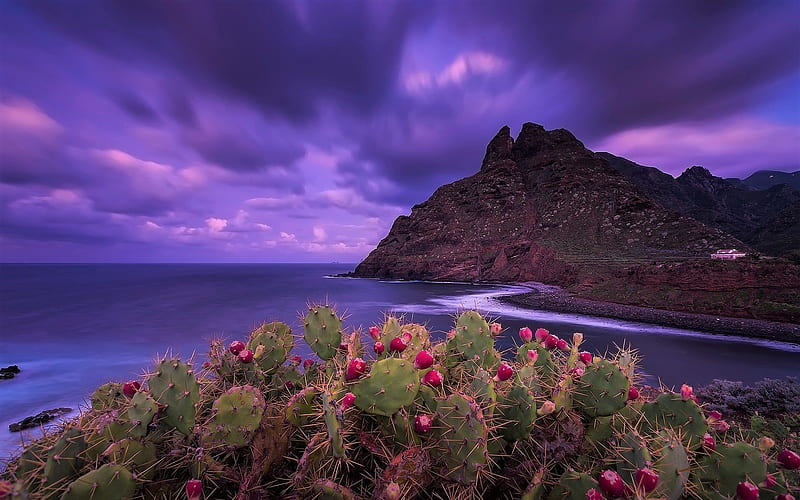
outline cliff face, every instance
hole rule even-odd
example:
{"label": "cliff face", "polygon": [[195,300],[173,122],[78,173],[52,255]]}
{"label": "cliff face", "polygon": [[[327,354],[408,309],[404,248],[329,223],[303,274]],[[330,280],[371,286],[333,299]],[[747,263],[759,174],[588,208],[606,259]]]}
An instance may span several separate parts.
{"label": "cliff face", "polygon": [[386,237],[354,271],[354,276],[436,280],[535,281],[565,285],[593,279],[592,275],[606,268],[645,262],[705,256],[719,248],[749,248],[734,237],[663,208],[642,193],[603,158],[590,151],[568,131],[562,129],[547,131],[539,125],[526,123],[515,141],[504,126],[489,144],[479,172],[472,176],[441,187],[424,203],[414,206],[410,215],[399,217]]}
{"label": "cliff face", "polygon": [[[777,181],[792,181],[794,174],[768,171],[757,172],[743,181],[715,177],[707,169],[696,166],[690,168],[676,178],[651,167],[646,167],[608,153],[598,153],[642,192],[663,206],[733,235],[762,252],[771,255],[781,255],[800,251],[797,238],[787,237],[775,220],[779,213],[784,213],[777,221],[786,225],[787,209],[800,201],[800,192],[793,186]],[[755,184],[746,184],[752,179],[761,180],[765,188],[759,190]],[[769,180],[776,181],[771,185],[765,184]],[[800,223],[796,218],[794,224]]]}

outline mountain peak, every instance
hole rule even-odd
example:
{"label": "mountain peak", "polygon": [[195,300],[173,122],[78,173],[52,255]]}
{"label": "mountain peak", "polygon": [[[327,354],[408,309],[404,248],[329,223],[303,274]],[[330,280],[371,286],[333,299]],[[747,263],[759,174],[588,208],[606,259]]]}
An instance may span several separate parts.
{"label": "mountain peak", "polygon": [[709,179],[714,177],[708,169],[704,167],[700,166],[692,166],[684,171],[679,177],[685,177],[704,178],[709,178]]}
{"label": "mountain peak", "polygon": [[498,164],[507,160],[511,160],[514,141],[510,134],[510,129],[508,125],[504,125],[487,146],[485,155],[482,164],[481,170],[489,169]]}
{"label": "mountain peak", "polygon": [[578,152],[585,151],[585,147],[572,133],[564,129],[556,129],[548,131],[541,125],[529,122],[525,122],[514,144],[513,151],[514,160],[533,157],[542,152],[547,152],[555,150]]}

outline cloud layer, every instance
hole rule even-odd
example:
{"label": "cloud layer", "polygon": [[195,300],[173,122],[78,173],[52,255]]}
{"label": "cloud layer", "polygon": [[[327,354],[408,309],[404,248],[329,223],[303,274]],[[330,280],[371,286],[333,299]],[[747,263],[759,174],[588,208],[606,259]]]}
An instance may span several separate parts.
{"label": "cloud layer", "polygon": [[721,176],[745,176],[757,169],[796,170],[800,164],[800,65],[800,5],[792,1],[715,3],[691,2],[505,2],[465,1],[455,10],[447,2],[349,1],[130,2],[97,0],[72,2],[11,2],[0,18],[0,203],[0,259],[16,261],[358,261],[378,242],[396,217],[428,197],[437,186],[476,172],[488,139],[505,123],[517,129],[525,120],[570,129],[592,149],[606,150],[675,174],[696,163]]}

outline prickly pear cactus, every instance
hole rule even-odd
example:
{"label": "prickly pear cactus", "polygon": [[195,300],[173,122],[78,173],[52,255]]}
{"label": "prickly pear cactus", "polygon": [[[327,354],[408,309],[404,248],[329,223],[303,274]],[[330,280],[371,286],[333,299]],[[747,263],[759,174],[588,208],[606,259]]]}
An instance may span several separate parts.
{"label": "prickly pear cactus", "polygon": [[286,408],[286,416],[288,421],[297,427],[302,427],[306,425],[311,417],[314,413],[314,401],[320,392],[314,387],[308,387],[291,396]]}
{"label": "prickly pear cactus", "polygon": [[175,428],[180,432],[186,435],[191,434],[195,422],[196,406],[200,399],[199,387],[190,364],[184,363],[177,359],[165,359],[158,363],[154,372],[148,379],[150,393],[157,402],[164,407],[162,420],[168,425]]}
{"label": "prickly pear cactus", "polygon": [[148,431],[148,427],[156,414],[158,410],[158,405],[154,399],[147,393],[143,391],[139,391],[132,397],[127,414],[131,425],[129,434],[134,437],[144,437]]}
{"label": "prickly pear cactus", "polygon": [[680,440],[675,435],[674,430],[662,431],[656,441],[661,443],[661,448],[656,451],[657,458],[654,465],[659,474],[659,482],[655,493],[671,500],[677,500],[683,497],[685,489],[689,479],[690,465],[687,452]]}
{"label": "prickly pear cactus", "polygon": [[239,447],[248,445],[259,426],[265,410],[265,401],[259,390],[251,386],[232,387],[213,403],[213,419],[210,438],[214,441],[232,447]]}
{"label": "prickly pear cactus", "polygon": [[328,437],[330,441],[332,453],[335,458],[340,458],[345,456],[345,452],[344,443],[342,437],[342,427],[341,414],[337,410],[336,402],[328,392],[322,392],[321,398],[324,416]]}
{"label": "prickly pear cactus", "polygon": [[98,387],[93,393],[90,398],[91,404],[93,409],[97,410],[112,409],[121,407],[124,403],[125,399],[122,390],[122,384],[113,382],[109,382]]}
{"label": "prickly pear cactus", "polygon": [[737,495],[737,486],[740,482],[749,481],[753,484],[757,485],[766,479],[767,467],[759,449],[744,442],[738,442],[731,445],[718,445],[712,454],[707,455],[700,461],[697,476],[701,484],[701,496],[708,498],[731,498]]}
{"label": "prickly pear cactus", "polygon": [[419,390],[419,378],[416,370],[410,361],[400,358],[387,358],[374,363],[369,375],[361,380],[353,387],[352,391],[356,396],[355,405],[362,410],[377,415],[390,416],[404,406],[411,404],[414,400]]}
{"label": "prickly pear cactus", "polygon": [[694,401],[690,399],[683,400],[679,394],[669,393],[663,393],[653,402],[645,403],[642,407],[642,417],[640,427],[643,434],[655,434],[664,429],[669,428],[675,430],[682,438],[684,443],[688,449],[692,450],[700,446],[702,438],[708,431],[708,426],[700,409]]}
{"label": "prickly pear cactus", "polygon": [[560,477],[557,484],[552,490],[547,500],[585,500],[588,498],[587,493],[590,489],[599,489],[598,482],[587,474],[568,469]]}
{"label": "prickly pear cactus", "polygon": [[254,354],[254,362],[260,367],[264,374],[269,375],[271,374],[286,361],[288,355],[294,345],[294,339],[291,332],[291,328],[284,322],[274,322],[262,324],[259,328],[251,332],[247,346]]}
{"label": "prickly pear cactus", "polygon": [[517,441],[527,439],[531,432],[536,418],[536,403],[532,395],[528,389],[521,385],[515,385],[506,396],[502,398],[502,402],[499,406],[502,417],[506,421],[503,427],[503,437],[509,441]]}
{"label": "prickly pear cactus", "polygon": [[487,470],[489,461],[489,455],[487,447],[488,437],[488,430],[480,406],[470,397],[459,394],[453,394],[445,399],[439,401],[436,414],[439,424],[438,428],[439,438],[438,444],[431,452],[438,459],[444,462],[446,469],[445,473],[448,478],[461,484],[468,485],[475,483]]}
{"label": "prickly pear cactus", "polygon": [[137,479],[151,480],[155,473],[154,468],[157,460],[155,444],[147,441],[142,441],[134,439],[124,439],[113,444],[106,449],[104,453],[111,463],[124,466],[136,474]]}
{"label": "prickly pear cactus", "polygon": [[47,484],[52,485],[70,477],[78,471],[79,471],[83,464],[82,454],[86,447],[86,443],[80,429],[70,426],[64,432],[58,440],[48,452],[47,459],[44,470],[45,479]]}
{"label": "prickly pear cactus", "polygon": [[635,477],[637,469],[651,465],[651,456],[645,440],[634,430],[622,436],[618,443],[618,452],[621,458],[616,467],[619,474],[627,484],[635,484]]}
{"label": "prickly pear cactus", "polygon": [[574,382],[573,400],[576,408],[589,417],[608,416],[618,411],[624,407],[627,399],[630,382],[618,366],[607,360],[599,360],[586,367],[585,372],[578,380]]}
{"label": "prickly pear cactus", "polygon": [[130,471],[119,465],[106,464],[95,470],[85,474],[69,484],[61,500],[120,500],[132,497],[136,490],[136,483]]}
{"label": "prickly pear cactus", "polygon": [[342,339],[342,323],[340,319],[332,308],[328,306],[309,306],[309,311],[305,316],[303,321],[304,329],[304,337],[307,343],[316,354],[324,360],[329,360],[335,356]]}
{"label": "prickly pear cactus", "polygon": [[490,333],[488,323],[477,311],[466,311],[459,316],[455,329],[455,334],[448,342],[448,350],[452,352],[462,360],[470,360],[477,359],[481,367],[488,370],[493,369],[500,361],[500,356],[494,348],[494,340]]}

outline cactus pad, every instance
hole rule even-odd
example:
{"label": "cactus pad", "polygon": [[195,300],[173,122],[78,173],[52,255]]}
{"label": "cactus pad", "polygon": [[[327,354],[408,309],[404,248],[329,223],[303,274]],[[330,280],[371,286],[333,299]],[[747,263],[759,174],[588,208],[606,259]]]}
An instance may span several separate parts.
{"label": "cactus pad", "polygon": [[369,375],[354,386],[353,392],[356,396],[355,405],[362,410],[376,415],[390,416],[402,407],[410,404],[414,401],[419,389],[419,380],[416,369],[410,361],[399,358],[387,358],[374,363]]}
{"label": "cactus pad", "polygon": [[446,399],[439,401],[436,414],[439,424],[438,432],[440,437],[438,446],[432,450],[438,459],[442,460],[446,468],[444,474],[452,480],[465,485],[474,484],[488,466],[489,456],[487,447],[488,431],[481,409],[472,398],[457,393],[451,395]]}
{"label": "cactus pad", "polygon": [[138,391],[131,400],[130,406],[127,413],[130,421],[131,427],[129,431],[130,435],[134,437],[144,437],[147,433],[148,427],[156,414],[158,410],[158,405],[154,399],[147,393],[143,391]]}
{"label": "cactus pad", "polygon": [[119,465],[107,464],[82,476],[68,485],[66,492],[62,495],[61,500],[119,500],[132,497],[136,489],[136,483],[130,471]]}
{"label": "cactus pad", "polygon": [[271,374],[286,361],[288,354],[294,346],[294,339],[291,333],[291,328],[283,322],[273,322],[263,324],[257,329],[251,332],[247,347],[254,353],[254,361],[261,369],[267,375]]}
{"label": "cactus pad", "polygon": [[330,306],[310,306],[309,311],[304,318],[303,322],[304,328],[304,338],[308,344],[312,349],[321,359],[326,360],[333,358],[336,354],[342,338],[341,330],[342,326],[341,320]]}
{"label": "cactus pad", "polygon": [[211,436],[212,440],[234,447],[246,446],[252,439],[255,432],[258,428],[265,410],[265,401],[259,390],[251,386],[232,387],[213,403],[213,419]]}
{"label": "cactus pad", "polygon": [[700,409],[692,399],[683,400],[679,394],[669,393],[663,393],[654,402],[645,403],[642,407],[642,417],[641,428],[644,434],[654,434],[666,428],[674,429],[682,438],[688,449],[694,449],[700,446],[702,438],[708,430],[708,426]]}
{"label": "cactus pad", "polygon": [[577,409],[590,417],[609,416],[623,408],[626,404],[630,382],[618,366],[607,360],[600,360],[586,367],[585,373],[574,384],[573,400]]}
{"label": "cactus pad", "polygon": [[163,420],[166,424],[175,428],[180,432],[187,435],[191,434],[195,419],[196,411],[195,407],[199,400],[199,387],[192,370],[191,365],[184,363],[177,359],[166,359],[157,364],[154,374],[149,377],[148,382],[151,394],[159,404],[164,405]]}

